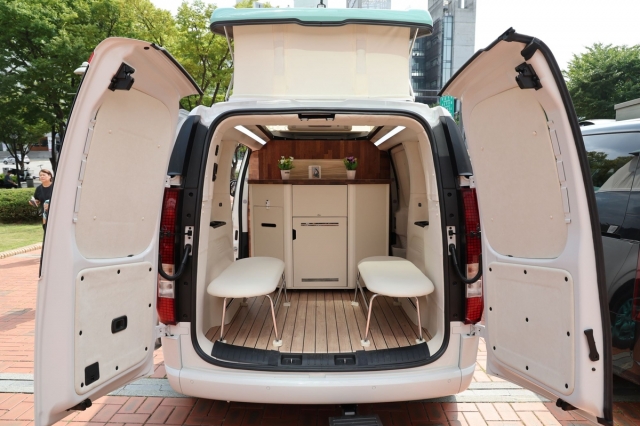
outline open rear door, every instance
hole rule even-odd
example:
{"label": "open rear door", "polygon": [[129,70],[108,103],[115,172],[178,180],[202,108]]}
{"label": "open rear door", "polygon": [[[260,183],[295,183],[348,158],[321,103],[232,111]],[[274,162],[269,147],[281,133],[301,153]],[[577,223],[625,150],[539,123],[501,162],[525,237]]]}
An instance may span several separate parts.
{"label": "open rear door", "polygon": [[177,62],[163,49],[142,41],[115,38],[105,40],[96,49],[76,99],[62,151],[51,204],[37,300],[35,370],[35,420],[38,425],[51,424],[68,415],[70,409],[83,409],[93,400],[151,371],[153,361],[158,252],[158,233],[166,171],[176,135],[179,100],[200,90]]}
{"label": "open rear door", "polygon": [[548,398],[564,409],[578,409],[591,420],[612,425],[612,393],[611,348],[601,237],[587,159],[576,116],[560,70],[547,46],[538,40],[509,30],[488,48],[480,51],[448,82],[441,94],[453,95],[462,101],[462,116],[476,182],[482,231],[486,334],[489,372],[523,386]]}

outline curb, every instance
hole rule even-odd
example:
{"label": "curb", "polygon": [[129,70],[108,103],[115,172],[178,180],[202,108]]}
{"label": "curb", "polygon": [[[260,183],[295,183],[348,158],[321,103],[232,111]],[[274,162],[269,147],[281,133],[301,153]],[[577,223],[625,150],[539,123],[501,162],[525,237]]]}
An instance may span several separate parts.
{"label": "curb", "polygon": [[0,259],[4,259],[18,254],[21,254],[40,249],[42,249],[42,243],[38,243],[31,245],[11,250],[2,252],[0,252]]}

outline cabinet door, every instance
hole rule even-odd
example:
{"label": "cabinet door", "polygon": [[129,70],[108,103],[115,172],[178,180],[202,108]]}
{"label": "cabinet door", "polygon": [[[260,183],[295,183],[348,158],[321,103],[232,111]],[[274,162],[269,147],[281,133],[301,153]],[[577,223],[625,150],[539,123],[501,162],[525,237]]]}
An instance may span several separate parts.
{"label": "cabinet door", "polygon": [[343,217],[303,218],[294,217],[293,222],[294,233],[296,237],[293,242],[294,287],[318,288],[333,287],[347,287],[347,219]]}
{"label": "cabinet door", "polygon": [[272,257],[280,259],[284,261],[284,222],[283,209],[280,207],[265,207],[253,206],[252,218],[254,235],[253,240],[253,248],[252,257],[263,256]]}

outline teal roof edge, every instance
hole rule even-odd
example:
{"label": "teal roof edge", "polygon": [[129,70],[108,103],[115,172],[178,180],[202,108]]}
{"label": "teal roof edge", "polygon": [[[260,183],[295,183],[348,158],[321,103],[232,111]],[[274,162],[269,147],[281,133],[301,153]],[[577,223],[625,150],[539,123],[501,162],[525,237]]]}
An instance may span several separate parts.
{"label": "teal roof edge", "polygon": [[230,37],[233,35],[232,26],[245,25],[294,24],[306,26],[341,26],[351,24],[376,25],[404,27],[409,27],[418,31],[417,37],[431,35],[433,22],[429,12],[425,10],[409,10],[405,11],[369,9],[290,8],[216,8],[213,13],[210,20],[210,28],[215,34],[225,35],[225,26]]}

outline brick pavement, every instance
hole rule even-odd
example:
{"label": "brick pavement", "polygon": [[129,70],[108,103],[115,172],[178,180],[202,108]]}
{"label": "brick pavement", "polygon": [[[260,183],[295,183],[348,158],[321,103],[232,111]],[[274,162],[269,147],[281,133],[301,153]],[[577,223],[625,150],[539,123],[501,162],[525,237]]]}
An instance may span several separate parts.
{"label": "brick pavement", "polygon": [[[95,401],[92,407],[86,411],[73,413],[59,423],[72,426],[91,425],[180,425],[304,425],[327,425],[329,417],[341,415],[339,406],[313,405],[273,405],[238,403],[189,398],[173,398],[106,396]],[[359,414],[378,414],[385,425],[415,425],[490,426],[513,425],[535,426],[582,425],[588,422],[571,412],[563,412],[550,403],[465,403],[402,402],[379,404],[363,404],[359,406]],[[39,258],[38,251],[0,260],[0,373],[33,373],[34,319]],[[0,393],[0,425],[33,425],[33,394]],[[640,425],[640,403],[614,403],[615,423],[622,426]],[[486,348],[482,342],[473,381],[480,383],[498,382],[503,380],[486,374]],[[154,352],[154,372],[152,378],[165,377],[162,350]]]}

